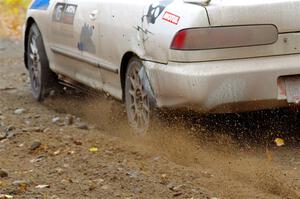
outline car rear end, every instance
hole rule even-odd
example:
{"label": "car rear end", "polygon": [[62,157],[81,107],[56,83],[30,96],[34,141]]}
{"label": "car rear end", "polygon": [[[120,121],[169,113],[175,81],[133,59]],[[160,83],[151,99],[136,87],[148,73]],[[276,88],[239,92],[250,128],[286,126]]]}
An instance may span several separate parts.
{"label": "car rear end", "polygon": [[[200,0],[186,1],[183,5],[201,6],[205,11],[209,25],[197,25],[181,28],[173,36],[168,48],[168,62],[159,64],[149,61],[145,61],[146,70],[159,107],[185,106],[190,105],[206,110],[218,109],[224,111],[231,111],[261,109],[272,107],[285,106],[289,103],[298,103],[300,99],[300,82],[298,76],[300,72],[300,24],[295,19],[300,19],[300,2],[295,0],[278,0],[270,1],[266,0],[254,1],[228,0],[213,0],[207,5]],[[174,7],[169,8],[171,13],[176,12]]]}

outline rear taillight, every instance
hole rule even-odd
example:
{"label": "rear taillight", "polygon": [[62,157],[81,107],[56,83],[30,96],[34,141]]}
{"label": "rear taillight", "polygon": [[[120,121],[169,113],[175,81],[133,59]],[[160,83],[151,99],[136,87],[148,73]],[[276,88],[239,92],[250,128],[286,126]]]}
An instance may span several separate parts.
{"label": "rear taillight", "polygon": [[185,47],[185,41],[188,30],[181,30],[183,31],[179,31],[175,36],[172,43],[171,48],[172,49],[184,49]]}
{"label": "rear taillight", "polygon": [[198,50],[215,49],[224,48],[241,47],[272,44],[276,42],[278,38],[278,31],[275,25],[248,25],[246,26],[237,26],[217,27],[199,28],[185,29],[178,32],[175,36],[173,40],[171,45],[171,49],[178,50]]}

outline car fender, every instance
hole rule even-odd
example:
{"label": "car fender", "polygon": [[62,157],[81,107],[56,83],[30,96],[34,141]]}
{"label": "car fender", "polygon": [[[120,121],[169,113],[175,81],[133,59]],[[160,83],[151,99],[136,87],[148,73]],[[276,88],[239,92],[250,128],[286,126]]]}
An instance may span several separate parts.
{"label": "car fender", "polygon": [[[143,45],[146,52],[145,59],[150,61],[154,61],[162,63],[167,63],[169,59],[169,53],[170,47],[174,37],[178,31],[183,29],[197,27],[206,27],[210,26],[206,10],[202,5],[196,4],[186,3],[181,0],[161,0],[163,1],[154,2],[145,7],[144,16],[141,17],[141,22],[138,30],[141,36],[140,36],[143,41]],[[188,10],[190,12],[185,12]]]}
{"label": "car fender", "polygon": [[23,27],[23,31],[24,51],[24,55],[25,67],[26,65],[26,44],[27,34],[29,33],[29,29],[31,25],[31,21],[33,20],[34,22],[38,27],[42,35],[42,37],[47,55],[49,55],[50,49],[49,47],[47,37],[48,39],[48,31],[50,20],[49,16],[50,12],[50,8],[52,5],[50,0],[35,0],[30,3],[30,4],[27,11],[25,23]]}

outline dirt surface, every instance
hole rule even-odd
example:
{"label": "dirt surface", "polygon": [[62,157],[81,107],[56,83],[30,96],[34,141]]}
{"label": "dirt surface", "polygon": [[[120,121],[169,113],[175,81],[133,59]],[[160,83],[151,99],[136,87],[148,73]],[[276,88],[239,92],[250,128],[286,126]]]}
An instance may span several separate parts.
{"label": "dirt surface", "polygon": [[[133,136],[127,125],[123,104],[105,95],[96,97],[69,90],[61,94],[52,96],[42,103],[36,102],[31,95],[27,71],[25,70],[22,59],[21,44],[3,40],[0,44],[0,195],[5,194],[18,198],[49,198],[53,199],[84,198],[222,198],[300,198],[300,132],[299,113],[291,109],[285,109],[236,114],[201,115],[191,112],[179,112],[171,111],[160,113],[153,129],[146,137]],[[285,146],[279,147],[274,144],[275,137],[285,139]]]}

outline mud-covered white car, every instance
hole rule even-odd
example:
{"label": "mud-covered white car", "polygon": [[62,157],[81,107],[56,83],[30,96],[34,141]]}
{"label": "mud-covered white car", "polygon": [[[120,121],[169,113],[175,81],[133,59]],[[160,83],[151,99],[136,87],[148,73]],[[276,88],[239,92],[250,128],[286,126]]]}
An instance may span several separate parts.
{"label": "mud-covered white car", "polygon": [[130,124],[136,129],[144,130],[149,126],[151,108],[156,107],[190,107],[204,111],[219,111],[223,112],[249,110],[286,106],[290,103],[298,103],[300,99],[300,32],[300,0],[163,0],[159,1],[149,0],[33,0],[28,10],[24,31],[25,53],[25,63],[30,75],[33,94],[37,100],[43,100],[59,80],[74,84],[79,83],[95,89],[104,91],[125,102]]}

